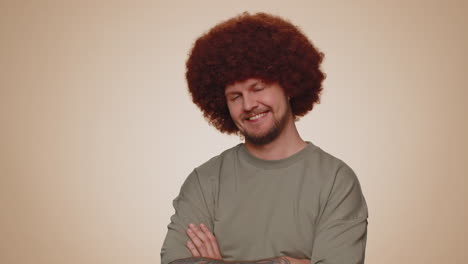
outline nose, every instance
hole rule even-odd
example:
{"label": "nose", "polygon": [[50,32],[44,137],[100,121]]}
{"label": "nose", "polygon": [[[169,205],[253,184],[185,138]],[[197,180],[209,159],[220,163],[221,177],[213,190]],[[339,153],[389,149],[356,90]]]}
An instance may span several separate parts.
{"label": "nose", "polygon": [[249,112],[254,109],[258,106],[258,103],[255,97],[249,94],[243,96],[243,105],[244,111]]}

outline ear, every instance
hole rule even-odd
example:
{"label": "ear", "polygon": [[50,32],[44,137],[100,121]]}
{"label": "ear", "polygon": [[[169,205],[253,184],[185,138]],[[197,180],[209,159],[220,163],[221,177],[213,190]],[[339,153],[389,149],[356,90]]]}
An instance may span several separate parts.
{"label": "ear", "polygon": [[239,131],[237,131],[236,134],[239,138],[240,141],[243,142],[245,141],[245,138],[243,134]]}

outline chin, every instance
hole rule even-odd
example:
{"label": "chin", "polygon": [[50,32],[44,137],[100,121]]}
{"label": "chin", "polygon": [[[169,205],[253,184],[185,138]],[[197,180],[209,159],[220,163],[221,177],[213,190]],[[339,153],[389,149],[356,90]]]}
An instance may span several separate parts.
{"label": "chin", "polygon": [[261,146],[261,145],[265,145],[272,142],[273,141],[278,137],[281,131],[275,126],[273,126],[269,131],[265,133],[259,134],[241,133],[244,135],[246,142],[248,142],[254,145]]}

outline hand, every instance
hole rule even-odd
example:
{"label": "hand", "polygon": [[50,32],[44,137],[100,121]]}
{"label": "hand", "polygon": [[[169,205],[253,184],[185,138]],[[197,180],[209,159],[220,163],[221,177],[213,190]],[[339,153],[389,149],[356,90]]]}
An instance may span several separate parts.
{"label": "hand", "polygon": [[311,264],[311,260],[309,259],[296,259],[291,257],[283,256],[280,258],[286,259],[288,263],[293,264]]}
{"label": "hand", "polygon": [[200,224],[199,227],[193,224],[189,224],[189,227],[186,232],[190,239],[186,244],[190,251],[193,257],[203,257],[215,259],[222,260],[218,245],[216,238],[204,224]]}

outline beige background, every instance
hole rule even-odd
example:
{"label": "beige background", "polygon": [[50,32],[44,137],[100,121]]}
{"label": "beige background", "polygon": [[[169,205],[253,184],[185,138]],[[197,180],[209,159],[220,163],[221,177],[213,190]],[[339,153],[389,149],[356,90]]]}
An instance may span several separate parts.
{"label": "beige background", "polygon": [[195,38],[218,22],[244,11],[265,11],[284,16],[300,27],[327,56],[323,68],[328,75],[321,104],[298,123],[301,135],[348,163],[358,174],[370,211],[366,263],[464,263],[468,257],[466,245],[468,232],[467,194],[468,158],[467,89],[468,5],[466,1],[190,1],[183,2],[137,1],[2,1],[0,7],[0,263],[11,264],[100,263],[159,263],[159,253],[169,219],[173,211],[171,203],[184,179],[193,168],[225,149],[239,143],[239,138],[220,134],[207,124],[188,96],[184,75],[187,54]]}

